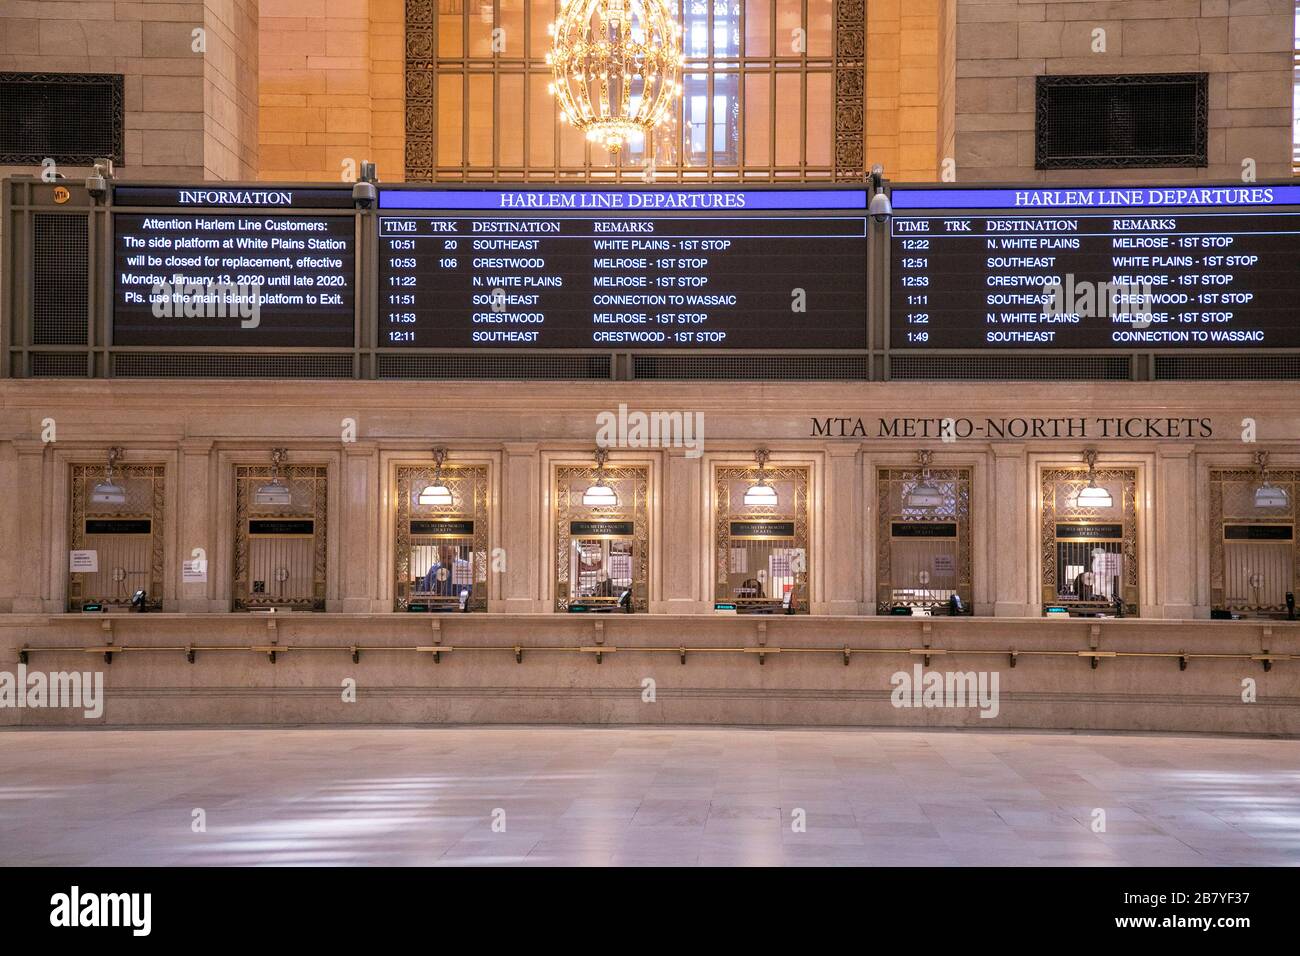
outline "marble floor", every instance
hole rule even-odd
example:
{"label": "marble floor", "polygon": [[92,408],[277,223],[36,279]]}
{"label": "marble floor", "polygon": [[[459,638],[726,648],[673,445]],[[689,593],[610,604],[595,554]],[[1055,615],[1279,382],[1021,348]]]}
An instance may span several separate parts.
{"label": "marble floor", "polygon": [[1201,737],[717,728],[450,727],[248,730],[0,731],[0,864],[77,865],[473,864],[572,865],[1300,865],[1300,741]]}

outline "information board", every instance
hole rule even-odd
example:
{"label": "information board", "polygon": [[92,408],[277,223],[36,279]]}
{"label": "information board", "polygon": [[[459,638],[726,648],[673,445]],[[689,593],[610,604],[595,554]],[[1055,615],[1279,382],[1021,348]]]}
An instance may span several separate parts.
{"label": "information board", "polygon": [[866,193],[861,188],[709,189],[382,189],[379,224],[379,343],[380,347],[626,349],[863,349],[867,348]]}
{"label": "information board", "polygon": [[1297,295],[1300,290],[1300,208],[1300,186],[1243,184],[1230,186],[1064,188],[894,189],[890,238],[890,348],[895,349],[1069,349],[1180,350],[1194,348],[1271,348],[1300,346]]}
{"label": "information board", "polygon": [[[115,193],[113,344],[118,346],[353,347],[355,340],[355,216],[291,210],[352,207],[349,190],[191,187],[128,187]],[[134,206],[159,207],[148,213],[116,211]]]}

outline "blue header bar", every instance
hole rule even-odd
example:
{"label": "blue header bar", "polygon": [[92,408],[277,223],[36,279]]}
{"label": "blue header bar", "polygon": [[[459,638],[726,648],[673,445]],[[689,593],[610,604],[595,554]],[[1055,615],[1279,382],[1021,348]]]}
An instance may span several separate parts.
{"label": "blue header bar", "polygon": [[1212,185],[1203,186],[1066,188],[1061,189],[1015,188],[933,189],[894,188],[890,194],[894,211],[916,209],[1005,209],[1025,211],[1102,208],[1242,207],[1300,205],[1300,186],[1243,184],[1239,186]]}
{"label": "blue header bar", "polygon": [[522,189],[385,189],[381,187],[378,208],[409,210],[468,210],[510,212],[657,212],[775,210],[867,210],[867,195],[864,189],[815,188],[792,190],[769,190],[673,188],[608,188],[577,190]]}

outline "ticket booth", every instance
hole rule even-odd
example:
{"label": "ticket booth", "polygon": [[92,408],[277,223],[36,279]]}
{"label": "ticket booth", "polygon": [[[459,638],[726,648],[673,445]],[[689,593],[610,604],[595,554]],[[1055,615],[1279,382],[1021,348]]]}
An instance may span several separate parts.
{"label": "ticket booth", "polygon": [[161,609],[163,596],[164,536],[163,516],[165,473],[164,465],[126,463],[120,446],[110,449],[106,464],[75,464],[71,466],[70,499],[68,610],[83,611],[132,608],[138,611]]}
{"label": "ticket booth", "polygon": [[1212,609],[1222,615],[1264,618],[1295,618],[1295,595],[1300,588],[1297,570],[1300,566],[1300,554],[1296,534],[1296,493],[1300,485],[1300,472],[1293,470],[1269,470],[1267,450],[1255,453],[1255,469],[1211,469],[1209,488],[1212,526],[1210,572]]}
{"label": "ticket booth", "polygon": [[557,547],[555,551],[555,609],[570,612],[643,612],[648,610],[649,555],[648,470],[644,465],[609,465],[606,449],[596,449],[594,466],[557,466],[553,493]]}
{"label": "ticket booth", "polygon": [[488,466],[447,464],[448,452],[443,448],[435,448],[432,464],[399,464],[396,469],[395,586],[395,610],[411,612],[486,611],[488,603],[489,528],[488,523]]}
{"label": "ticket booth", "polygon": [[808,505],[809,469],[805,466],[768,467],[770,455],[766,449],[756,449],[754,466],[717,465],[714,474],[715,522],[715,608],[740,613],[809,613],[809,564]]}
{"label": "ticket booth", "polygon": [[969,614],[972,608],[972,536],[970,519],[971,475],[970,468],[931,468],[932,452],[921,451],[916,466],[877,469],[877,552],[876,556],[877,612],[881,614]]}
{"label": "ticket booth", "polygon": [[1085,451],[1086,467],[1044,468],[1041,473],[1041,526],[1042,601],[1045,613],[1076,616],[1137,615],[1139,608],[1136,502],[1137,470],[1125,468],[1097,469],[1095,450]]}
{"label": "ticket booth", "polygon": [[235,542],[232,604],[235,610],[283,609],[325,611],[326,571],[327,468],[323,465],[288,463],[286,449],[274,449],[271,463],[236,466]]}

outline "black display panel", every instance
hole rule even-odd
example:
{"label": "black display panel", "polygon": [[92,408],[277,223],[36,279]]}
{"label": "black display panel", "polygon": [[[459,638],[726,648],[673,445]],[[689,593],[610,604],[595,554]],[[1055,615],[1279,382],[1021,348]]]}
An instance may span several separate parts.
{"label": "black display panel", "polygon": [[1296,302],[1300,287],[1300,208],[1300,186],[1258,185],[1053,189],[894,189],[890,238],[890,349],[1086,349],[1157,350],[1300,347]]}
{"label": "black display panel", "polygon": [[[344,195],[337,190],[119,188],[115,191],[118,204],[153,205],[164,201],[206,203],[203,213],[180,207],[160,208],[156,213],[114,213],[114,281],[113,344],[121,346],[332,347],[349,348],[355,345],[355,217],[286,211],[279,207],[340,205]],[[242,209],[247,202],[275,202],[276,212]],[[221,200],[231,205],[230,211],[205,211]]]}
{"label": "black display panel", "polygon": [[491,189],[381,190],[379,226],[379,346],[431,348],[696,349],[863,349],[867,348],[866,195],[862,189]]}

